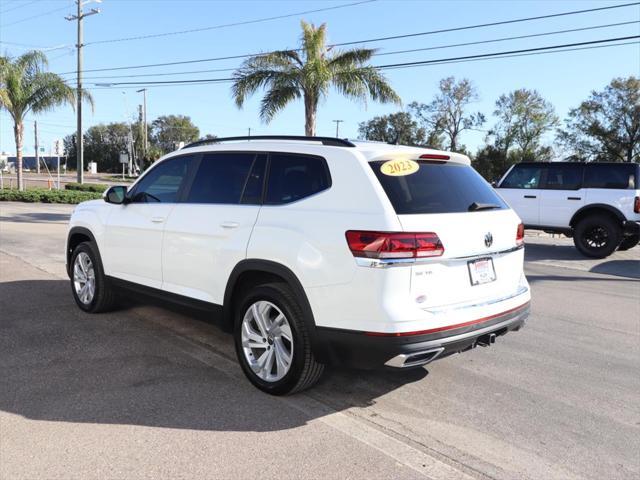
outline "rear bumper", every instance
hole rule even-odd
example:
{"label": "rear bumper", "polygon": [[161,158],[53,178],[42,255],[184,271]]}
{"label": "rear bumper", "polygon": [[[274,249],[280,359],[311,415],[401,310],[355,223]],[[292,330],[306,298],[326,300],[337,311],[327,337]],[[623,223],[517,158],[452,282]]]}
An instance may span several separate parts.
{"label": "rear bumper", "polygon": [[355,368],[372,369],[385,366],[394,367],[411,367],[423,365],[437,359],[473,348],[477,345],[493,343],[494,339],[511,331],[517,331],[523,326],[530,313],[530,304],[528,302],[520,306],[497,315],[473,321],[409,335],[403,334],[390,335],[386,334],[370,334],[365,332],[318,327],[316,333],[318,359],[324,363],[344,365]]}

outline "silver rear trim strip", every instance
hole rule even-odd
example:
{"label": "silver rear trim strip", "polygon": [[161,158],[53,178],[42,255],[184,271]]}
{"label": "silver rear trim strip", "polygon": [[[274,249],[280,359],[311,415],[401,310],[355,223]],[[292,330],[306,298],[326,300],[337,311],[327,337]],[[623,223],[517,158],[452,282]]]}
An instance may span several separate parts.
{"label": "silver rear trim strip", "polygon": [[525,245],[519,245],[515,247],[499,251],[486,252],[465,256],[454,257],[450,258],[436,257],[406,258],[393,258],[379,259],[359,257],[355,257],[356,264],[359,266],[373,268],[385,268],[426,264],[436,262],[445,262],[461,260],[470,260],[479,258],[500,256],[523,249]]}
{"label": "silver rear trim strip", "polygon": [[529,291],[529,288],[523,285],[514,293],[510,295],[498,298],[476,303],[459,305],[459,306],[454,305],[447,308],[441,309],[432,309],[428,308],[422,309],[425,311],[434,314],[439,314],[463,310],[468,308],[472,308],[477,307],[486,306],[502,302],[516,297],[524,294]]}

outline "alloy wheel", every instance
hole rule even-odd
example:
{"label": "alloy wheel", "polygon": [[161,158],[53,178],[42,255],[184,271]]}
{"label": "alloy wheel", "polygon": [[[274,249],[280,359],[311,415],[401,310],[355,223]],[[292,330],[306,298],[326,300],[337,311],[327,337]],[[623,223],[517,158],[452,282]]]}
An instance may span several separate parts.
{"label": "alloy wheel", "polygon": [[95,274],[93,264],[88,254],[84,252],[80,252],[75,259],[73,269],[73,276],[74,288],[77,296],[82,303],[86,305],[91,303],[95,294]]}
{"label": "alloy wheel", "polygon": [[292,331],[289,322],[283,312],[271,302],[262,300],[254,303],[248,308],[243,318],[241,328],[241,339],[243,352],[246,360],[253,372],[261,379],[268,382],[275,382],[281,380],[290,370],[293,358],[294,348]]}

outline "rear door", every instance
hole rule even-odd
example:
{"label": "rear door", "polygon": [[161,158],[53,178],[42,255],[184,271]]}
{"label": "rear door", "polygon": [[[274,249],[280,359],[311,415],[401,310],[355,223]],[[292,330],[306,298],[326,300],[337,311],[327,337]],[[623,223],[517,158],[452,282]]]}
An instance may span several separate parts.
{"label": "rear door", "polygon": [[222,304],[228,277],[237,263],[246,258],[247,245],[260,208],[262,197],[266,155],[254,152],[217,152],[203,155],[183,201],[172,210],[166,224],[162,252],[163,280],[162,289],[211,303]]}
{"label": "rear door", "polygon": [[380,168],[382,162],[370,162],[395,210],[405,232],[435,232],[444,246],[444,254],[412,267],[411,293],[413,298],[424,297],[423,308],[467,303],[483,299],[497,299],[507,297],[517,291],[522,273],[523,250],[517,248],[516,236],[519,220],[515,214],[480,175],[470,167],[463,164],[426,162],[420,161],[419,171],[404,176],[394,177],[385,175]]}
{"label": "rear door", "polygon": [[543,186],[540,195],[540,225],[554,227],[568,227],[572,217],[585,203],[585,191],[582,187],[583,179],[584,165],[580,163],[549,163],[546,167],[546,173]]}
{"label": "rear door", "polygon": [[544,164],[516,164],[501,182],[498,188],[498,192],[504,199],[515,211],[522,220],[525,225],[530,226],[540,225],[540,208],[541,182],[544,171]]}

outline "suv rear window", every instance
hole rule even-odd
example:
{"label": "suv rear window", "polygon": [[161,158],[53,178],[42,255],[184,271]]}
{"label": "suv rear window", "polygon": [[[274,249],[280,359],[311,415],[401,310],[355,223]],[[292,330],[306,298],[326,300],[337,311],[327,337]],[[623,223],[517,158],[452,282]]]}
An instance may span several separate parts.
{"label": "suv rear window", "polygon": [[584,188],[622,189],[632,189],[637,188],[638,182],[637,176],[638,166],[635,164],[590,164],[586,166],[584,182]]}
{"label": "suv rear window", "polygon": [[508,208],[502,199],[496,194],[488,183],[470,166],[446,162],[418,161],[419,167],[417,172],[402,176],[389,176],[382,173],[380,168],[384,161],[373,161],[370,165],[392,204],[397,214],[422,214],[467,212],[473,209],[472,204],[489,208],[501,209]]}

